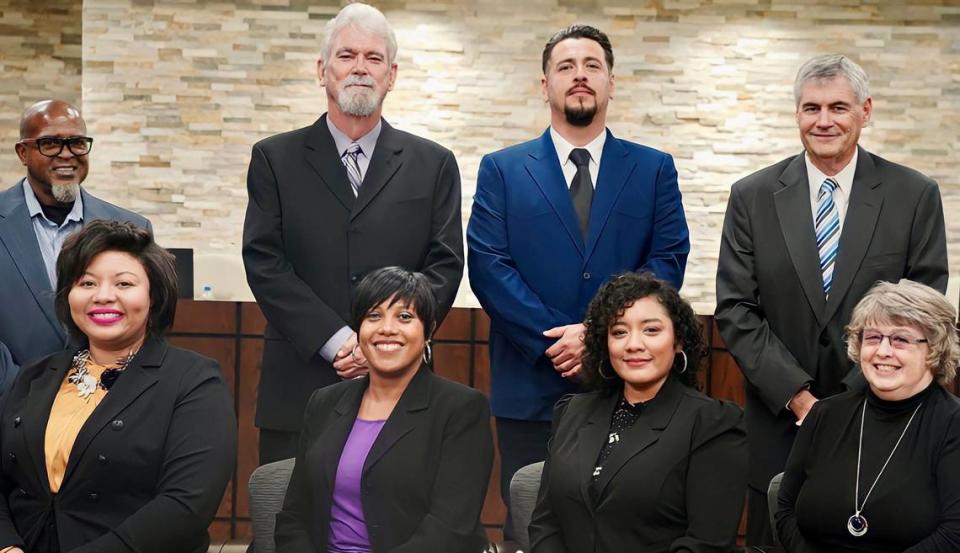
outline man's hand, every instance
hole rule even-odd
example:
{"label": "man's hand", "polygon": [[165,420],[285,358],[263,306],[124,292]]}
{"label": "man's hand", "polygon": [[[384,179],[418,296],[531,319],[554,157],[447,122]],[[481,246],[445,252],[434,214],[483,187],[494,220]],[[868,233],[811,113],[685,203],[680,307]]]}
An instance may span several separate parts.
{"label": "man's hand", "polygon": [[796,425],[800,426],[812,407],[818,400],[815,396],[806,389],[802,389],[793,396],[793,397],[788,403],[787,407],[791,410],[797,419]]}
{"label": "man's hand", "polygon": [[359,347],[355,348],[358,338],[354,331],[347,339],[340,348],[336,354],[333,365],[339,377],[343,379],[355,378],[363,375],[368,372],[367,363]]}
{"label": "man's hand", "polygon": [[550,338],[557,338],[556,342],[545,351],[545,355],[549,358],[557,371],[565,378],[571,378],[579,375],[581,367],[581,360],[584,349],[584,341],[585,326],[580,323],[555,327],[544,331],[543,335]]}

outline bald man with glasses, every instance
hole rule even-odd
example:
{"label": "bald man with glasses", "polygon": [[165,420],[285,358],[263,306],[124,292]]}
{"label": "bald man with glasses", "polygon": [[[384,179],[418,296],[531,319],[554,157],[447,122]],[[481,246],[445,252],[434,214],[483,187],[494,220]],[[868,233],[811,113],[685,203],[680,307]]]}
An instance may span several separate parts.
{"label": "bald man with glasses", "polygon": [[[26,170],[26,175],[10,188],[0,193],[0,304],[0,344],[10,352],[8,356],[0,346],[0,360],[16,368],[67,346],[67,339],[54,311],[54,291],[56,284],[56,260],[65,239],[88,221],[102,219],[129,221],[151,231],[150,222],[144,217],[96,198],[80,186],[87,176],[93,139],[88,137],[85,123],[77,107],[60,100],[45,100],[33,104],[24,111],[20,123],[20,139],[15,145],[16,154]],[[10,370],[6,375],[0,374],[0,385],[13,378]]]}

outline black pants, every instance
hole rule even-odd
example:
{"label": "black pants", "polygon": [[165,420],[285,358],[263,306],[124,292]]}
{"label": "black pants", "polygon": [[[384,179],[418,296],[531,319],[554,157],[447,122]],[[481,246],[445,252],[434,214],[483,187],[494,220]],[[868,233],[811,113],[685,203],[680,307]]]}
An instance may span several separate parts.
{"label": "black pants", "polygon": [[767,492],[758,490],[748,485],[747,502],[747,524],[745,541],[747,546],[772,546],[777,543],[774,537],[769,513]]}
{"label": "black pants", "polygon": [[550,421],[528,421],[496,417],[496,424],[497,437],[501,460],[500,473],[500,488],[501,496],[507,508],[507,513],[504,528],[504,540],[515,541],[515,534],[510,510],[509,491],[510,482],[515,472],[524,466],[545,460],[547,451],[547,443],[550,437],[551,425]]}
{"label": "black pants", "polygon": [[261,465],[280,460],[291,458],[296,456],[300,433],[280,430],[261,428],[259,432],[259,461]]}

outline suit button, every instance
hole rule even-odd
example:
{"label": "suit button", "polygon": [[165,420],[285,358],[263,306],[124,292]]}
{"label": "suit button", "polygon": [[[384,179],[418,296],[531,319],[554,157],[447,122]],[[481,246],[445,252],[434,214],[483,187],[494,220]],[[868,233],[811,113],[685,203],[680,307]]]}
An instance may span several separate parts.
{"label": "suit button", "polygon": [[99,497],[97,493],[95,492],[90,492],[87,497],[89,501],[94,502],[98,501]]}
{"label": "suit button", "polygon": [[358,282],[360,278],[359,275],[352,275],[350,278],[351,283],[356,283]]}
{"label": "suit button", "polygon": [[124,425],[124,421],[120,419],[116,419],[111,422],[111,426],[113,430],[117,431],[122,429]]}
{"label": "suit button", "polygon": [[108,460],[106,456],[102,454],[98,454],[97,457],[97,461],[102,464],[107,464]]}
{"label": "suit button", "polygon": [[829,337],[825,335],[821,335],[819,339],[819,343],[820,345],[825,347],[830,345],[830,341]]}
{"label": "suit button", "polygon": [[583,278],[584,280],[588,280],[591,279],[592,276],[590,272],[584,272],[583,274]]}
{"label": "suit button", "polygon": [[22,420],[20,416],[16,416],[14,419],[14,427],[19,427],[21,424]]}
{"label": "suit button", "polygon": [[8,457],[11,462],[16,462],[17,460],[16,454],[11,452],[12,453],[9,453]]}
{"label": "suit button", "polygon": [[28,493],[23,488],[19,488],[17,491],[17,493],[20,497],[24,497],[28,495]]}

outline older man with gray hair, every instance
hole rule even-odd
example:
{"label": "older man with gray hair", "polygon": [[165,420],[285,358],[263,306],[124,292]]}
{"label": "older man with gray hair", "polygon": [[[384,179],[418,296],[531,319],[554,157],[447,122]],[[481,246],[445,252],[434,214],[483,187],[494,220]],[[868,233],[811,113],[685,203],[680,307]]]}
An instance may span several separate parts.
{"label": "older man with gray hair", "polygon": [[452,304],[463,272],[459,170],[452,152],[428,140],[394,129],[381,117],[382,103],[397,77],[397,40],[384,14],[370,6],[356,2],[345,7],[327,24],[316,71],[327,98],[327,113],[307,127],[267,138],[254,145],[247,180],[249,201],[244,224],[243,255],[248,283],[267,320],[256,419],[260,432],[260,463],[294,456],[305,405],[314,389],[366,373],[355,330],[348,325],[354,290],[365,274],[384,266],[396,265],[424,273],[440,303],[440,321]]}
{"label": "older man with gray hair", "polygon": [[772,476],[782,471],[797,429],[816,401],[861,384],[859,371],[847,358],[843,334],[854,306],[875,282],[909,278],[945,292],[948,274],[944,219],[938,184],[917,171],[886,160],[857,146],[862,129],[870,122],[873,105],[867,75],[861,67],[847,57],[835,54],[815,57],[801,66],[795,81],[796,119],[805,151],[746,177],[732,186],[724,223],[716,283],[717,306],[715,316],[721,336],[744,374],[747,400],[746,413],[750,461],[747,545],[774,544],[765,493]]}

